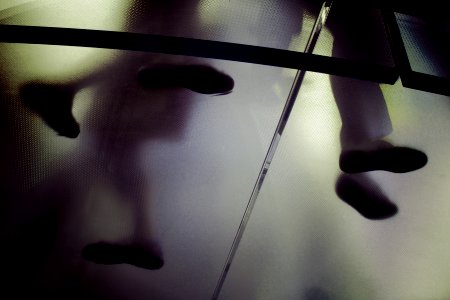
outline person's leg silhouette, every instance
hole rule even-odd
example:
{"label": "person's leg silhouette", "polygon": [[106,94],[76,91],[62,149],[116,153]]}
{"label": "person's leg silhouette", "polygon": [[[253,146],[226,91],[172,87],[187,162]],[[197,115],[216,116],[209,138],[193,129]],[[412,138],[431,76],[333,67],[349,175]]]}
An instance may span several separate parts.
{"label": "person's leg silhouette", "polygon": [[[335,76],[331,76],[332,91],[342,120],[341,137],[341,153],[339,161],[340,169],[346,173],[356,173],[352,176],[345,174],[341,175],[336,183],[336,193],[345,202],[354,208],[365,217],[371,219],[384,219],[395,215],[398,209],[368,177],[358,173],[380,170],[398,173],[410,172],[423,167],[427,162],[426,154],[418,150],[407,147],[397,147],[384,140],[393,130],[385,100],[378,83]],[[338,3],[333,5],[334,15],[328,24],[334,39],[333,48],[333,56],[371,61],[383,61],[386,50],[383,46],[383,37],[375,25],[379,24],[379,19],[370,8],[362,6],[356,11]]]}

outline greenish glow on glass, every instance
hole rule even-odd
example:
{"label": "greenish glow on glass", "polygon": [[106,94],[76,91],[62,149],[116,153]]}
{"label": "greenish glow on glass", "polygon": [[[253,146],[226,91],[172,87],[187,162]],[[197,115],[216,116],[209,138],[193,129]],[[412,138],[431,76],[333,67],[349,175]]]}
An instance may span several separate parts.
{"label": "greenish glow on glass", "polygon": [[107,30],[113,30],[118,31],[123,30],[127,23],[131,6],[133,1],[129,0],[117,1],[119,0],[97,0],[93,1],[87,0],[73,0],[61,1],[57,0],[27,1],[14,1],[14,4],[10,1],[0,4],[0,9],[8,9],[16,14],[7,17],[1,21],[6,24],[41,26]]}
{"label": "greenish glow on glass", "polygon": [[0,11],[4,10],[17,6],[22,5],[26,3],[34,2],[36,0],[2,0],[0,3]]}

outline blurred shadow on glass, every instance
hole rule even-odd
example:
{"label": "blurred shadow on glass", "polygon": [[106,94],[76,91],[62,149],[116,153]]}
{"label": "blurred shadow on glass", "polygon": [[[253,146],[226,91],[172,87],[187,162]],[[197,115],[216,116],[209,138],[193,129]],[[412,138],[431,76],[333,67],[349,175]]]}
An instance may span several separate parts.
{"label": "blurred shadow on glass", "polygon": [[[231,92],[234,85],[232,78],[210,66],[190,64],[192,65],[168,65],[153,67],[146,67],[138,72],[136,67],[136,76],[125,80],[139,80],[140,84],[148,90],[148,99],[136,101],[129,94],[123,93],[123,86],[112,77],[101,83],[104,89],[100,89],[98,99],[107,95],[119,102],[111,105],[120,107],[110,116],[104,116],[100,118],[115,118],[110,127],[106,124],[99,124],[101,128],[90,128],[89,132],[97,131],[95,139],[101,140],[106,138],[106,144],[95,150],[102,157],[107,157],[107,166],[99,167],[108,169],[103,171],[109,174],[117,188],[136,202],[136,213],[139,215],[144,196],[144,190],[136,184],[144,176],[138,162],[134,158],[140,143],[150,138],[156,124],[158,129],[158,136],[173,135],[172,130],[180,131],[179,124],[183,124],[189,107],[189,94],[183,91],[183,99],[160,100],[158,104],[163,104],[163,110],[155,112],[152,108],[152,94],[166,94],[173,97],[170,90],[184,88],[203,94],[225,94]],[[78,135],[79,128],[71,113],[74,92],[73,88],[60,85],[41,84],[34,83],[23,86],[22,97],[26,105],[39,114],[48,125],[61,135],[73,138]],[[110,264],[127,263],[147,269],[157,269],[162,267],[163,263],[161,255],[152,247],[138,247],[134,244],[127,246],[113,243],[99,242],[87,246],[83,252],[83,257],[88,260],[103,264]],[[146,118],[156,118],[150,123],[153,128],[149,131],[145,130],[150,128],[143,127]],[[161,116],[175,113],[175,117],[171,120]],[[143,216],[136,216],[136,223],[141,224]],[[114,99],[115,95],[121,95],[128,100]],[[99,111],[94,111],[94,118],[99,118]]]}
{"label": "blurred shadow on glass", "polygon": [[[61,199],[77,195],[80,191],[55,191],[54,188],[68,187],[74,182],[88,184],[104,177],[134,208],[134,235],[125,241],[95,241],[85,246],[81,254],[84,259],[100,264],[130,264],[141,268],[154,270],[162,267],[164,263],[162,254],[156,242],[151,240],[151,226],[146,213],[151,205],[147,195],[147,188],[144,183],[148,178],[141,166],[137,155],[140,145],[151,138],[176,139],[182,134],[184,121],[189,117],[190,101],[193,95],[188,90],[196,93],[212,95],[223,95],[231,92],[234,86],[234,81],[230,76],[193,58],[183,59],[160,55],[151,56],[141,53],[135,53],[117,58],[113,64],[98,70],[84,78],[62,83],[35,81],[24,83],[19,90],[23,103],[59,135],[76,139],[80,133],[80,126],[72,113],[74,95],[83,88],[96,86],[94,98],[96,109],[87,116],[86,128],[81,127],[81,135],[86,134],[91,141],[88,153],[84,154],[84,161],[78,162],[45,183],[43,188],[52,190],[39,196],[47,199]],[[166,1],[162,3],[155,1],[135,1],[127,27],[130,31],[158,26],[166,34],[172,34],[183,26],[192,26],[197,22],[195,12],[197,1]],[[91,178],[82,178],[76,173],[82,168],[84,174],[90,174]],[[55,200],[51,200],[53,205],[64,205]]]}
{"label": "blurred shadow on glass", "polygon": [[[405,147],[397,147],[384,140],[393,130],[387,107],[380,86],[376,83],[335,76],[331,76],[332,89],[342,122],[341,135],[341,146],[342,150],[339,163],[341,170],[347,173],[357,173],[381,170],[398,173],[410,172],[421,168],[427,164],[427,155],[421,151]],[[356,11],[354,7],[339,3],[334,4],[332,10],[339,18],[331,20],[329,24],[330,31],[334,38],[333,51],[333,56],[340,57],[354,57],[363,54],[366,61],[381,61],[385,51],[382,46],[384,40],[377,31],[375,25],[379,25],[379,21],[373,13],[373,9],[364,5],[358,5]],[[382,219],[394,216],[397,210],[380,189],[375,193],[374,185],[368,177],[362,176],[356,180],[357,174],[352,177],[343,176],[337,182],[337,193],[339,197],[366,217],[370,219]]]}
{"label": "blurred shadow on glass", "polygon": [[397,206],[388,199],[380,188],[366,176],[362,174],[361,175],[341,174],[336,184],[336,194],[345,202],[356,210],[363,216],[368,219],[374,220],[390,218],[396,214],[398,210]]}
{"label": "blurred shadow on glass", "polygon": [[76,121],[72,113],[72,111],[74,96],[76,92],[71,87],[35,82],[33,83],[29,83],[21,87],[21,97],[25,105],[40,116],[47,125],[56,131],[59,135],[71,138],[75,138],[79,135],[80,131],[79,125]]}
{"label": "blurred shadow on glass", "polygon": [[132,95],[125,95],[119,90],[115,90],[114,86],[120,86],[119,82],[110,81],[106,87],[109,91],[99,91],[99,96],[121,94],[125,97],[127,101],[120,101],[113,114],[121,124],[108,123],[116,129],[105,130],[101,129],[99,133],[100,146],[96,151],[100,152],[105,159],[105,172],[111,176],[115,186],[135,204],[136,240],[128,246],[112,243],[106,243],[102,241],[88,245],[83,251],[83,257],[94,262],[104,264],[127,263],[149,269],[156,269],[162,267],[163,263],[159,254],[151,247],[151,251],[155,257],[145,257],[144,253],[149,253],[137,246],[145,244],[141,239],[148,235],[150,225],[146,218],[143,207],[148,205],[149,199],[145,199],[146,195],[145,188],[140,183],[146,176],[140,165],[137,153],[141,143],[153,138],[177,138],[188,115],[189,111],[191,94],[179,88],[184,88],[192,90],[198,93],[211,94],[222,94],[231,92],[234,85],[232,78],[210,66],[202,65],[180,65],[152,66],[136,69],[136,79],[148,92],[148,99],[133,99]]}
{"label": "blurred shadow on glass", "polygon": [[333,298],[330,298],[328,293],[323,289],[319,287],[313,287],[306,289],[304,295],[303,300],[330,300]]}

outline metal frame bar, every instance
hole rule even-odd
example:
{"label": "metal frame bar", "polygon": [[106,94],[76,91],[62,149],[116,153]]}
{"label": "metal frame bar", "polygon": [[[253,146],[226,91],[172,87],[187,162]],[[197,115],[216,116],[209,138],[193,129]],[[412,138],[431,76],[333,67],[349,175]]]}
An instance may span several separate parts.
{"label": "metal frame bar", "polygon": [[429,74],[414,71],[411,66],[406,49],[394,11],[390,10],[382,10],[382,15],[386,26],[386,30],[388,34],[388,38],[394,57],[395,63],[398,67],[400,77],[402,81],[402,86],[418,90],[435,93],[450,96],[450,78],[441,77]]}
{"label": "metal frame bar", "polygon": [[150,52],[192,56],[227,60],[287,68],[298,69],[327,74],[354,78],[382,83],[394,84],[400,75],[395,67],[365,62],[358,62],[347,59],[338,58],[273,48],[199,39],[158,35],[137,33],[66,28],[12,25],[0,25],[0,42],[15,43],[57,45],[114,49]]}

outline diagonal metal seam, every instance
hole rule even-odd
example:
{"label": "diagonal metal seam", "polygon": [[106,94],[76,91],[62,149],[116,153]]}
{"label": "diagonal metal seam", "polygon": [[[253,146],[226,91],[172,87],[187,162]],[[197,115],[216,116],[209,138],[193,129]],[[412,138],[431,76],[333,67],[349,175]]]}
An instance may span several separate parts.
{"label": "diagonal metal seam", "polygon": [[[229,252],[220,276],[211,299],[216,300],[219,296],[232,263],[236,254],[253,209],[260,192],[271,163],[286,125],[295,103],[302,83],[306,73],[306,70],[297,70],[297,72],[274,134],[270,145],[248,202],[239,226]],[[321,31],[325,23],[333,1],[329,0],[324,2],[311,32],[304,53],[312,53]]]}

